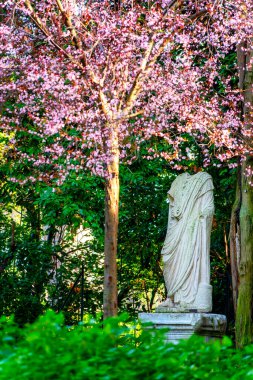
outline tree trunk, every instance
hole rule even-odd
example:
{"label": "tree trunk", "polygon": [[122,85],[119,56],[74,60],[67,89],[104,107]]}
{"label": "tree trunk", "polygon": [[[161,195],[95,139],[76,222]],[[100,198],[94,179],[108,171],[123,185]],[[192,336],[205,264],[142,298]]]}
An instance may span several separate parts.
{"label": "tree trunk", "polygon": [[249,157],[244,163],[242,167],[242,201],[240,211],[240,236],[241,238],[239,264],[239,283],[236,316],[236,338],[237,346],[241,347],[246,344],[253,342],[253,188],[249,185],[248,180],[244,173],[246,165],[253,167],[253,158]]}
{"label": "tree trunk", "polygon": [[230,228],[230,258],[232,281],[232,293],[233,297],[234,313],[236,314],[238,294],[239,280],[239,270],[238,263],[240,256],[240,219],[241,197],[241,167],[238,167],[237,183],[236,194],[236,198],[232,210]]}
{"label": "tree trunk", "polygon": [[[253,254],[253,189],[250,185],[244,169],[249,168],[253,169],[253,157],[248,155],[242,165],[240,177],[241,186],[238,187],[237,202],[234,207],[234,212],[236,209],[237,218],[236,222],[232,216],[231,225],[231,245],[232,251],[231,262],[236,260],[238,271],[238,279],[234,278],[234,295],[239,297],[235,300],[236,308],[236,338],[237,346],[240,347],[248,343],[253,342]],[[248,67],[249,63],[253,56],[253,50],[249,51],[249,43],[238,45],[239,85],[244,97],[243,104],[243,113],[242,117],[249,131],[252,129],[252,113],[251,108],[253,105],[253,96],[252,92],[253,76],[252,69]],[[233,251],[236,241],[240,237],[240,245]],[[236,253],[236,257],[232,257]]]}
{"label": "tree trunk", "polygon": [[117,131],[114,130],[111,139],[111,160],[107,167],[108,171],[108,178],[106,179],[105,192],[105,227],[104,266],[104,281],[103,304],[103,308],[104,318],[116,315],[117,313],[117,249],[118,227],[119,196],[119,152]]}

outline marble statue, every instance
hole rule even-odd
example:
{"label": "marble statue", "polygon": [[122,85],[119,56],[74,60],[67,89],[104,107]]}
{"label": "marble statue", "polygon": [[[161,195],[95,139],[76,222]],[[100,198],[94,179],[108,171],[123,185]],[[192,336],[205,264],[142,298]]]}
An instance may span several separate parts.
{"label": "marble statue", "polygon": [[169,203],[169,212],[167,233],[162,252],[164,277],[168,299],[157,307],[156,312],[210,312],[212,309],[212,287],[210,283],[210,239],[212,219],[214,211],[213,190],[213,185],[211,176],[205,172],[199,172],[191,176],[187,173],[181,174],[174,180],[168,193]]}

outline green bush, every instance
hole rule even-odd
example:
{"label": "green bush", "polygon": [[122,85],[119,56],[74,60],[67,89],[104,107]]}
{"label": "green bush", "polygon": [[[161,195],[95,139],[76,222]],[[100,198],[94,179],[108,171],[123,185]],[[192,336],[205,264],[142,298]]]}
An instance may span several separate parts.
{"label": "green bush", "polygon": [[90,319],[81,325],[74,327],[64,326],[63,315],[48,311],[45,315],[40,317],[34,324],[28,325],[22,329],[16,326],[12,319],[0,319],[0,380],[33,380],[52,379],[69,380],[102,379],[107,380],[152,379],[156,380],[169,379],[213,379],[217,380],[238,379],[253,379],[252,363],[253,359],[253,345],[247,347],[241,351],[237,351],[231,347],[231,342],[227,337],[221,342],[204,343],[200,337],[193,337],[176,345],[163,343],[163,337],[161,331],[157,331],[152,334],[148,331],[129,324],[126,316],[106,320],[103,324]]}

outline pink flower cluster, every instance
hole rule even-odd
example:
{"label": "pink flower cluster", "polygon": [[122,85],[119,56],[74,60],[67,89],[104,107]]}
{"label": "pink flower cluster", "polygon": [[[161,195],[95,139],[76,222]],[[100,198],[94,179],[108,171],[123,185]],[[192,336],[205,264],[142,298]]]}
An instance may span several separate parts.
{"label": "pink flower cluster", "polygon": [[[230,78],[222,78],[219,73],[220,64],[225,55],[235,48],[235,44],[248,40],[252,41],[253,27],[253,4],[245,0],[218,2],[214,0],[186,1],[183,8],[171,6],[172,2],[163,0],[146,7],[126,1],[120,10],[113,9],[110,4],[93,1],[86,3],[80,0],[56,0],[26,1],[2,1],[1,7],[4,20],[0,28],[0,81],[1,89],[0,102],[6,107],[0,125],[3,130],[14,132],[24,131],[41,139],[41,153],[28,158],[38,173],[37,178],[44,179],[45,174],[39,174],[39,168],[50,164],[61,182],[70,170],[82,170],[85,166],[98,175],[107,176],[107,166],[116,150],[120,150],[120,159],[131,163],[135,158],[140,145],[152,138],[163,139],[170,148],[172,153],[148,151],[147,159],[159,156],[171,162],[174,167],[181,168],[180,160],[188,159],[180,150],[187,134],[192,136],[203,152],[205,165],[209,165],[211,161],[209,146],[215,146],[215,155],[223,162],[251,150],[246,143],[249,130],[240,119],[240,108],[241,94],[232,87]],[[225,88],[222,94],[214,91],[217,81]],[[16,151],[21,159],[27,159],[27,154]],[[55,178],[50,170],[48,177]],[[247,49],[253,48],[249,43]]]}

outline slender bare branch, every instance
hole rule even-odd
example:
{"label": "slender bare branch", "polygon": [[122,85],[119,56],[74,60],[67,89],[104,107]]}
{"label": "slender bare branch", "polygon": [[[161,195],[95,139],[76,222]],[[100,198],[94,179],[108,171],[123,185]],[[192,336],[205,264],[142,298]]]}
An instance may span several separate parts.
{"label": "slender bare branch", "polygon": [[178,0],[174,0],[170,1],[170,2],[167,6],[167,8],[171,8],[175,3],[177,3]]}
{"label": "slender bare branch", "polygon": [[56,0],[57,5],[60,11],[63,16],[65,25],[69,29],[73,39],[73,41],[77,49],[82,49],[82,42],[78,36],[77,32],[72,23],[71,15],[64,10],[61,0]]}
{"label": "slender bare branch", "polygon": [[188,17],[188,20],[192,22],[201,17],[204,15],[205,15],[209,12],[205,9],[200,10],[199,12],[192,15]]}
{"label": "slender bare branch", "polygon": [[105,81],[108,70],[109,60],[110,62],[110,55],[108,51],[107,58],[107,59],[105,67],[103,73],[102,79],[100,81],[100,86],[102,87],[104,85],[104,81]]}
{"label": "slender bare branch", "polygon": [[133,118],[137,116],[142,115],[144,114],[144,110],[139,110],[139,111],[132,113],[132,114],[120,116],[118,119],[123,120]]}
{"label": "slender bare branch", "polygon": [[102,40],[98,39],[93,45],[91,49],[89,50],[90,54],[89,57],[90,59],[96,47],[100,42]]}
{"label": "slender bare branch", "polygon": [[131,109],[132,106],[139,93],[141,86],[142,81],[145,74],[146,69],[148,62],[149,59],[155,44],[154,40],[155,36],[152,36],[147,49],[140,66],[140,70],[135,79],[131,89],[129,93],[128,98],[126,102],[126,105],[123,111],[123,114],[127,115]]}
{"label": "slender bare branch", "polygon": [[[140,70],[135,79],[126,102],[126,105],[123,111],[124,115],[127,115],[131,109],[141,89],[142,82],[147,76],[149,74],[160,55],[161,55],[169,42],[171,37],[165,38],[161,45],[159,47],[156,53],[149,62],[149,60],[153,49],[155,45],[154,38],[155,40],[155,34],[151,39],[140,67]],[[203,15],[208,13],[208,11],[204,9],[199,12],[189,17],[185,25],[186,26],[190,24],[195,20]]]}
{"label": "slender bare branch", "polygon": [[50,43],[60,51],[73,63],[83,70],[84,66],[79,62],[70,54],[55,41],[47,28],[43,23],[39,17],[34,10],[29,0],[25,0],[25,4],[30,11],[31,12],[29,16],[32,20],[47,38],[48,42]]}
{"label": "slender bare branch", "polygon": [[128,118],[132,118],[137,116],[142,115],[144,114],[144,110],[139,110],[141,111],[138,111],[127,116]]}
{"label": "slender bare branch", "polygon": [[111,110],[107,99],[106,96],[100,88],[99,95],[101,101],[102,107],[104,113],[110,121],[111,120],[113,119],[112,115],[112,111]]}
{"label": "slender bare branch", "polygon": [[[79,69],[84,70],[86,65],[85,59],[84,55],[81,59],[81,62],[77,60],[63,48],[54,40],[50,32],[47,28],[43,23],[40,18],[35,11],[32,6],[30,0],[25,0],[25,4],[26,6],[30,11],[30,17],[32,20],[47,38],[48,42],[50,43],[60,51],[62,52],[65,57],[69,59],[69,61],[76,65]],[[99,80],[92,70],[89,70],[89,74],[92,80],[95,84],[99,84]]]}

